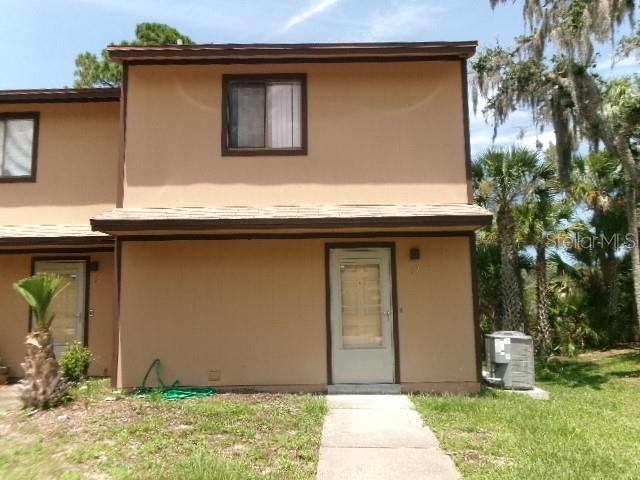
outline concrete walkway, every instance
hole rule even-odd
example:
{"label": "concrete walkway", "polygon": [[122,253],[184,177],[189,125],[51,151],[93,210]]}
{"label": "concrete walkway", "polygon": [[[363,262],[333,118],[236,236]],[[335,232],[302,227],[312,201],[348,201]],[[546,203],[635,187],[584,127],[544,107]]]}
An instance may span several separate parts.
{"label": "concrete walkway", "polygon": [[0,388],[0,415],[14,409],[19,409],[21,405],[19,398],[18,385],[2,385]]}
{"label": "concrete walkway", "polygon": [[415,479],[452,480],[460,478],[451,459],[441,450],[433,433],[423,425],[421,418],[408,398],[403,395],[328,395],[330,411],[324,421],[317,477],[318,480],[397,479],[410,480]]}

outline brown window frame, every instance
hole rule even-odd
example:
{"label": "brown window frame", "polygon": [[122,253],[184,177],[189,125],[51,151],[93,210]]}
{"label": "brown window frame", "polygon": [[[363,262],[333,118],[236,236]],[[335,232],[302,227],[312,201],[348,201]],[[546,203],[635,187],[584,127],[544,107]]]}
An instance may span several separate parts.
{"label": "brown window frame", "polygon": [[0,175],[0,183],[9,183],[32,182],[36,182],[38,145],[39,129],[39,112],[0,112],[0,120],[29,119],[33,120],[32,156],[31,161],[30,175],[14,176],[4,176]]}
{"label": "brown window frame", "polygon": [[[307,118],[307,77],[305,73],[284,73],[280,74],[224,74],[222,77],[222,114],[221,151],[223,156],[302,156],[307,155],[308,151]],[[229,146],[228,129],[229,99],[228,95],[230,82],[235,81],[253,82],[286,81],[299,81],[301,86],[301,103],[300,107],[301,115],[301,146],[298,148],[287,149],[273,148],[235,148]]]}

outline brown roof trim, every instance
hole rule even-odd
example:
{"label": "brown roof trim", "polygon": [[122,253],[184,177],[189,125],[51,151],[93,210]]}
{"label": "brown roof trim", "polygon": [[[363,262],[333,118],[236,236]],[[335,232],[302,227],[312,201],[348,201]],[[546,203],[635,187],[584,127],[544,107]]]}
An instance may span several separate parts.
{"label": "brown roof trim", "polygon": [[462,237],[466,238],[470,235],[469,231],[458,230],[440,231],[378,231],[372,230],[364,232],[348,232],[324,231],[289,233],[224,233],[220,234],[200,233],[195,234],[191,233],[185,234],[178,233],[174,234],[126,234],[117,236],[115,241],[126,242],[154,242],[177,241],[222,241],[245,240],[293,240],[316,239],[368,239],[407,238]]}
{"label": "brown roof trim", "polygon": [[96,102],[112,102],[120,100],[120,88],[80,88],[76,89],[68,88],[60,89],[45,89],[11,90],[0,90],[0,104],[33,103],[73,103]]}
{"label": "brown roof trim", "polygon": [[210,44],[188,45],[150,45],[146,46],[126,45],[113,45],[108,47],[110,58],[117,62],[145,59],[233,58],[264,57],[300,56],[315,57],[369,55],[377,56],[386,55],[432,54],[456,55],[467,58],[476,53],[477,41],[471,41],[449,42],[439,41],[437,42],[394,42],[372,43],[315,43],[293,44]]}
{"label": "brown roof trim", "polygon": [[91,254],[98,253],[114,253],[114,246],[98,246],[86,245],[88,246],[52,247],[36,247],[14,248],[0,249],[0,255],[35,254],[80,254],[87,253]]}
{"label": "brown roof trim", "polygon": [[90,219],[91,226],[94,231],[113,232],[119,232],[153,230],[187,230],[256,229],[311,228],[372,228],[415,227],[430,226],[434,227],[485,226],[491,224],[493,218],[489,215],[437,215],[439,216],[375,217],[346,218],[342,217],[328,218],[288,218],[228,219],[140,219],[133,220],[113,219]]}
{"label": "brown roof trim", "polygon": [[285,56],[281,57],[252,57],[202,58],[168,58],[128,60],[122,65],[136,66],[141,65],[262,65],[266,64],[273,65],[288,64],[363,63],[372,63],[446,61],[460,61],[461,55],[411,55],[389,56],[374,55],[360,56],[294,57]]}
{"label": "brown roof trim", "polygon": [[105,245],[110,245],[114,243],[113,237],[108,236],[87,235],[89,236],[50,237],[41,236],[33,237],[6,237],[0,238],[0,247],[6,247],[40,245],[91,245],[96,244]]}

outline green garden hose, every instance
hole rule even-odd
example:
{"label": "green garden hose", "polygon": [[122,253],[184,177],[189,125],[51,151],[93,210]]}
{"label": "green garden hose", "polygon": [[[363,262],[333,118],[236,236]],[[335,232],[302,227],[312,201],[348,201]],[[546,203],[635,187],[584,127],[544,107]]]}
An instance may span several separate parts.
{"label": "green garden hose", "polygon": [[[159,359],[155,359],[150,366],[145,375],[141,386],[133,390],[131,396],[138,398],[144,398],[153,395],[158,395],[165,400],[182,400],[196,398],[201,398],[211,396],[217,393],[215,389],[208,387],[179,386],[179,380],[175,380],[169,387],[164,383],[161,376],[161,364]],[[149,375],[155,367],[156,377],[156,387],[148,387],[147,382]]]}

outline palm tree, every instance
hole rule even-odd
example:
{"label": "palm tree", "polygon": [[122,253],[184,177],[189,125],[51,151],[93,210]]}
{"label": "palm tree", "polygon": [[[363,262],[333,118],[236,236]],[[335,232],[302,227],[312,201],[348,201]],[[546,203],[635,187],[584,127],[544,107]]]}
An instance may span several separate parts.
{"label": "palm tree", "polygon": [[541,358],[547,358],[552,350],[552,328],[549,320],[548,303],[547,256],[548,248],[559,244],[568,235],[561,228],[563,222],[569,219],[572,214],[571,204],[565,199],[559,199],[560,192],[559,183],[546,172],[553,171],[552,162],[541,167],[545,172],[542,176],[548,180],[536,190],[530,201],[520,206],[517,211],[519,224],[522,230],[522,243],[534,247],[536,254],[535,266],[536,290],[536,323],[535,334],[538,353]]}
{"label": "palm tree", "polygon": [[[624,20],[633,22],[638,2],[613,0],[522,0],[521,4],[526,27],[524,34],[516,39],[516,45],[512,50],[499,46],[482,51],[473,63],[474,106],[480,94],[486,101],[485,113],[494,120],[494,135],[507,118],[519,108],[528,108],[538,125],[552,125],[554,133],[559,170],[565,185],[569,185],[572,157],[582,141],[588,142],[593,149],[602,148],[620,160],[624,172],[627,221],[629,243],[634,247],[640,246],[638,207],[640,176],[639,156],[637,147],[640,134],[640,77],[628,77],[605,82],[596,69],[598,44],[609,42],[616,44],[616,34]],[[640,338],[640,249],[630,248],[630,257],[633,285],[633,299],[638,334]],[[623,57],[638,49],[638,39],[635,35],[618,43],[618,53]],[[509,0],[489,0],[493,7]]]}
{"label": "palm tree", "polygon": [[621,260],[617,254],[617,243],[610,241],[617,236],[623,236],[626,230],[624,173],[620,162],[606,152],[599,152],[575,160],[574,172],[572,177],[571,194],[581,207],[591,214],[590,223],[592,234],[601,241],[594,242],[594,253],[600,268],[602,280],[607,293],[607,307],[608,315],[612,317],[617,313],[619,290],[618,276]]}
{"label": "palm tree", "polygon": [[635,332],[636,340],[640,340],[640,241],[638,215],[638,188],[640,184],[640,173],[638,145],[640,138],[640,77],[636,75],[632,77],[625,77],[613,80],[608,83],[603,93],[603,116],[608,128],[608,135],[603,135],[602,140],[610,153],[619,159],[626,177],[625,194],[628,232],[627,236],[631,245],[630,251],[634,290],[634,298],[636,322]]}
{"label": "palm tree", "polygon": [[526,202],[551,174],[548,167],[540,161],[538,153],[523,147],[513,147],[509,149],[492,148],[483,153],[474,164],[474,179],[476,202],[494,211],[496,218],[498,241],[500,249],[500,276],[502,307],[501,323],[503,329],[518,330],[526,330],[523,295],[518,265],[519,261],[516,238],[517,228],[515,214],[516,205]]}
{"label": "palm tree", "polygon": [[23,365],[25,375],[21,383],[21,398],[24,406],[39,408],[45,408],[55,403],[66,392],[66,386],[59,371],[59,367],[54,354],[52,337],[50,328],[55,315],[49,312],[49,308],[53,300],[68,284],[58,275],[46,273],[41,273],[24,279],[14,284],[14,288],[25,300],[31,308],[33,313],[34,327],[27,335],[25,343],[27,351]]}

